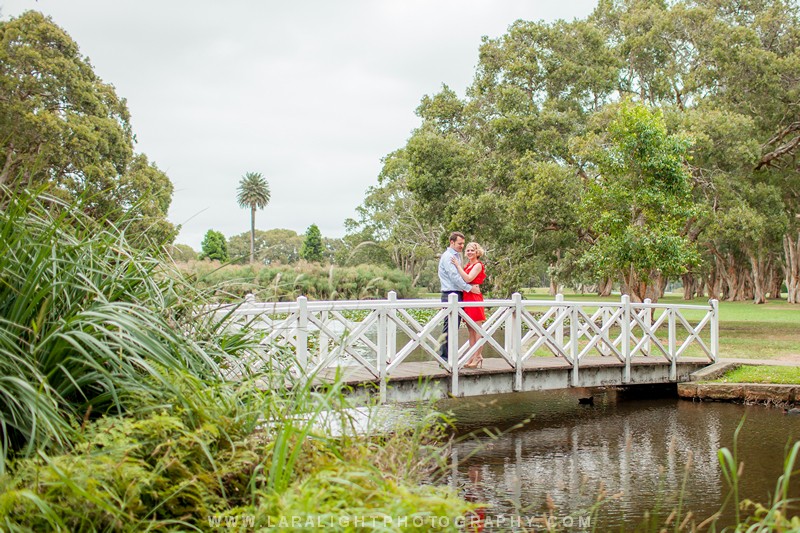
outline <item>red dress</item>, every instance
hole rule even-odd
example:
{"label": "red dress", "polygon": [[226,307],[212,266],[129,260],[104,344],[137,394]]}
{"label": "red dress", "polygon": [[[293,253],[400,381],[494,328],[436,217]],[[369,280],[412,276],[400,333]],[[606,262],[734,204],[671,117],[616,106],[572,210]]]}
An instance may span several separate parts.
{"label": "red dress", "polygon": [[[475,321],[486,321],[485,311],[483,307],[466,307],[464,310],[467,315]],[[463,301],[465,302],[484,301],[483,294],[477,294],[470,292],[464,292],[463,297]],[[481,285],[486,278],[485,267],[482,263],[479,262],[474,264],[481,264],[481,271],[472,282],[469,283],[472,285]],[[471,270],[474,266],[468,263],[464,268],[465,272],[469,274]]]}

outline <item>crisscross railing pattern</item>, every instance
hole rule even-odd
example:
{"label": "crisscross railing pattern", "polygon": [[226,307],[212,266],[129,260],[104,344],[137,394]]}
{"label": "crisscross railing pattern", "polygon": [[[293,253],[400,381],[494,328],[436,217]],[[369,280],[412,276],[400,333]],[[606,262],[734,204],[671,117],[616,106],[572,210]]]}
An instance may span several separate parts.
{"label": "crisscross railing pattern", "polygon": [[[664,357],[670,364],[670,378],[676,380],[676,362],[690,350],[714,363],[719,352],[718,301],[710,300],[707,306],[654,304],[648,301],[632,304],[626,294],[617,302],[571,302],[558,295],[555,300],[525,300],[516,292],[511,299],[492,299],[481,302],[459,302],[454,294],[447,303],[431,300],[398,300],[392,291],[386,300],[310,301],[301,296],[296,302],[258,303],[249,298],[240,305],[220,307],[215,313],[224,315],[233,327],[245,323],[263,332],[262,351],[250,364],[252,368],[289,350],[295,354],[292,360],[302,375],[314,375],[328,367],[345,365],[363,368],[380,383],[381,395],[385,399],[387,384],[405,362],[434,361],[451,377],[451,394],[459,395],[459,379],[465,364],[481,346],[489,349],[515,371],[515,390],[521,390],[524,368],[533,358],[546,356],[563,358],[572,368],[572,384],[577,384],[581,361],[590,354],[613,357],[624,364],[623,382],[630,381],[630,365],[634,357]],[[474,347],[458,340],[458,322],[467,324],[478,332],[480,338]],[[480,306],[486,308],[487,320],[478,325],[465,313],[465,308]],[[440,355],[445,317],[448,321],[448,359]]]}

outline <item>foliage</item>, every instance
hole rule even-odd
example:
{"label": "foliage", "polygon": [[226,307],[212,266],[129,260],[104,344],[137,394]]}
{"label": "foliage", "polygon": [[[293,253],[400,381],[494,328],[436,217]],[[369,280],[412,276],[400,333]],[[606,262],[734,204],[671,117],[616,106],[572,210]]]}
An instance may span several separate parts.
{"label": "foliage", "polygon": [[[373,417],[367,427],[352,418],[353,406],[347,401],[340,382],[321,389],[311,379],[297,378],[288,367],[270,360],[255,374],[240,362],[260,357],[257,332],[246,327],[233,331],[226,328],[228,317],[209,318],[203,310],[210,300],[159,260],[129,246],[122,233],[86,217],[80,208],[46,197],[18,196],[0,212],[2,267],[0,271],[0,433],[4,458],[0,470],[0,527],[5,531],[139,531],[152,529],[209,530],[227,517],[248,515],[260,527],[288,513],[304,516],[351,514],[354,508],[378,516],[398,514],[459,517],[469,506],[449,489],[433,487],[426,483],[443,462],[436,440],[442,439],[443,419],[427,407],[425,415],[391,425]],[[279,392],[263,383],[293,383]]]}
{"label": "foliage", "polygon": [[306,261],[311,262],[321,262],[323,259],[323,246],[321,232],[316,224],[311,224],[306,231],[300,253],[300,257]]}
{"label": "foliage", "polygon": [[600,274],[620,277],[634,301],[640,302],[649,297],[656,302],[661,293],[652,289],[653,283],[659,283],[661,277],[669,278],[681,274],[687,267],[697,262],[696,248],[682,233],[693,212],[689,175],[684,165],[687,143],[682,139],[668,135],[662,117],[645,107],[624,103],[607,128],[607,134],[589,134],[587,142],[592,153],[587,156],[596,166],[598,174],[589,181],[580,211],[582,224],[592,233],[592,246],[584,253],[583,260],[587,265],[597,265]]}
{"label": "foliage", "polygon": [[179,394],[162,373],[162,368],[206,376],[212,382],[219,373],[215,359],[174,327],[186,307],[176,283],[168,278],[160,262],[129,245],[122,234],[80,214],[80,206],[66,205],[53,198],[18,195],[0,212],[0,259],[0,365],[3,378],[0,388],[0,433],[4,458],[13,447],[29,454],[66,445],[73,437],[79,421],[90,414],[121,413],[142,402],[180,404]]}
{"label": "foliage", "polygon": [[188,245],[182,244],[176,244],[167,248],[167,254],[176,262],[186,262],[199,259],[196,251]]}
{"label": "foliage", "polygon": [[18,17],[0,23],[0,183],[13,192],[27,188],[38,189],[48,184],[52,194],[67,199],[82,198],[82,207],[91,217],[120,224],[123,218],[130,227],[131,241],[137,245],[169,244],[178,232],[166,218],[174,189],[166,175],[141,154],[134,155],[134,137],[125,100],[117,95],[113,86],[98,78],[88,60],[81,55],[77,44],[49,18],[29,10]]}
{"label": "foliage", "polygon": [[408,276],[396,269],[370,265],[351,267],[324,266],[317,263],[301,262],[295,265],[245,266],[228,265],[223,268],[216,262],[190,262],[180,267],[193,277],[200,288],[213,292],[216,298],[224,300],[238,300],[252,292],[260,301],[280,301],[293,300],[300,296],[323,300],[386,298],[389,291],[395,291],[399,298],[416,297],[416,292]]}
{"label": "foliage", "polygon": [[[271,229],[269,230],[255,230],[254,247],[256,262],[266,264],[293,264],[300,260],[300,250],[303,240],[294,230],[284,229]],[[245,263],[248,256],[250,236],[249,232],[233,236],[228,240],[228,249],[230,258],[233,263],[241,264]]]}
{"label": "foliage", "polygon": [[224,262],[228,260],[227,244],[224,235],[220,232],[211,229],[207,231],[201,244],[201,250],[200,259],[207,259],[220,261]]}
{"label": "foliage", "polygon": [[241,208],[250,208],[251,212],[250,247],[250,263],[255,263],[255,215],[256,209],[264,209],[269,203],[271,195],[269,185],[267,181],[260,173],[248,172],[241,178],[237,194],[237,201]]}
{"label": "foliage", "polygon": [[[506,294],[536,282],[547,271],[551,277],[551,294],[560,283],[609,290],[613,282],[640,299],[641,282],[651,286],[649,297],[658,299],[667,279],[681,276],[687,287],[686,299],[700,292],[716,298],[762,302],[779,296],[782,281],[788,289],[788,302],[800,302],[800,253],[797,154],[800,138],[796,109],[800,87],[800,19],[796,3],[774,0],[729,5],[723,2],[637,2],[626,0],[603,0],[586,20],[545,22],[515,21],[504,35],[481,42],[474,80],[463,99],[445,85],[437,94],[423,96],[417,110],[421,123],[403,146],[387,155],[377,186],[370,187],[346,238],[349,250],[383,250],[417,282],[427,262],[439,252],[449,231],[460,230],[491,251],[492,285]],[[664,116],[659,128],[663,150],[629,154],[626,173],[617,168],[625,149],[620,132],[605,131],[620,107],[641,105]],[[662,228],[646,224],[612,236],[609,216],[599,220],[587,213],[610,195],[618,198],[605,213],[619,215],[627,203],[645,201],[652,192],[664,199],[681,198],[681,205],[667,204]],[[608,174],[609,179],[637,175],[637,166],[656,168],[664,163],[680,178],[680,191],[648,186],[626,201],[624,192],[607,181],[598,189],[597,175]],[[743,206],[739,239],[721,240],[716,230],[735,231],[738,218],[727,215],[735,206]],[[689,189],[695,203],[690,211],[684,201]],[[631,260],[613,262],[627,254]]]}

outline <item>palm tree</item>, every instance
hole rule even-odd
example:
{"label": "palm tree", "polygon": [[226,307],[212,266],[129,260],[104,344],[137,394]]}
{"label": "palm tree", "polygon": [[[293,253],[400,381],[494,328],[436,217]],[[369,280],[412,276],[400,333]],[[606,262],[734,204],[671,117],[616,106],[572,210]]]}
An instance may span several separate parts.
{"label": "palm tree", "polygon": [[237,200],[239,205],[243,208],[251,208],[251,227],[250,250],[250,263],[255,263],[255,258],[254,250],[255,242],[255,217],[256,209],[263,209],[269,204],[270,198],[270,190],[268,182],[260,173],[248,172],[241,179],[238,189]]}

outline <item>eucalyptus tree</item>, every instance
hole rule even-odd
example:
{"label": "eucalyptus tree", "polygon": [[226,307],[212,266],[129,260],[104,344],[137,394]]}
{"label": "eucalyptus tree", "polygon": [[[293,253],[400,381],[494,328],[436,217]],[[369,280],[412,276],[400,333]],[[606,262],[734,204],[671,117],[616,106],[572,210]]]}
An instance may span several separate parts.
{"label": "eucalyptus tree", "polygon": [[134,155],[134,137],[125,99],[116,94],[114,87],[100,79],[73,39],[49,18],[35,11],[30,11],[0,23],[0,185],[5,185],[12,194],[24,188],[35,189],[47,186],[52,194],[68,199],[81,199],[82,210],[95,219],[116,223],[124,219],[136,220],[130,233],[142,243],[168,244],[175,238],[176,229],[166,218],[173,191],[169,178],[143,155]]}
{"label": "eucalyptus tree", "polygon": [[271,195],[269,184],[261,173],[247,172],[242,178],[239,184],[237,197],[237,201],[241,208],[249,208],[251,212],[250,245],[250,263],[255,263],[255,218],[256,210],[265,208],[269,204]]}
{"label": "eucalyptus tree", "polygon": [[689,173],[684,164],[688,146],[686,140],[668,133],[661,114],[641,104],[623,102],[612,116],[611,122],[586,136],[585,144],[578,149],[586,151],[590,169],[597,169],[588,184],[580,210],[583,225],[591,232],[592,243],[582,259],[588,264],[597,265],[607,273],[619,276],[633,301],[641,302],[648,297],[656,302],[661,293],[660,284],[670,277],[681,274],[687,266],[698,261],[696,246],[681,233],[694,212]]}

